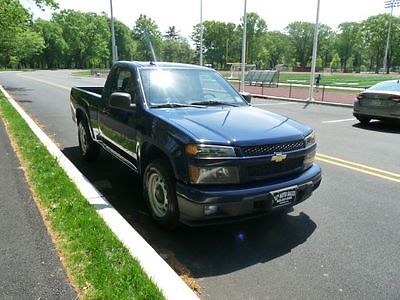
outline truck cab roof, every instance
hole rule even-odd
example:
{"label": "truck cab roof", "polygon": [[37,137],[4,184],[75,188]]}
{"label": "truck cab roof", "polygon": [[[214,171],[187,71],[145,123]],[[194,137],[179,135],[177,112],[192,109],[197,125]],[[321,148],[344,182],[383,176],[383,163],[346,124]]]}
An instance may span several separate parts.
{"label": "truck cab roof", "polygon": [[176,68],[193,69],[206,70],[210,70],[210,68],[205,67],[197,65],[189,64],[178,63],[162,62],[142,61],[119,61],[115,63],[116,66],[121,65],[127,66],[128,65],[133,66],[137,68],[158,68],[156,67],[165,68]]}

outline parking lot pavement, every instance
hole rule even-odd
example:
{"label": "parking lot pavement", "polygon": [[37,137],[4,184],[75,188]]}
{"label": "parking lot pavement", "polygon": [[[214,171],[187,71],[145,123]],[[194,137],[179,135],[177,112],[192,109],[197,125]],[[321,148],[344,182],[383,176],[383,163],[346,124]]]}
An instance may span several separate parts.
{"label": "parking lot pavement", "polygon": [[4,124],[0,118],[0,299],[77,299],[77,294],[69,282],[51,238],[47,231],[37,207],[33,199],[22,170],[16,157],[4,128]]}

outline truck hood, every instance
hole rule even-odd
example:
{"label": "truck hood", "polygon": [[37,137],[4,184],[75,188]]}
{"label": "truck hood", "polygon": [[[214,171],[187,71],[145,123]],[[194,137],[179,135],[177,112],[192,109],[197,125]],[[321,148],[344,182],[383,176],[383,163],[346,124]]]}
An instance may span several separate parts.
{"label": "truck hood", "polygon": [[261,144],[280,143],[302,139],[312,130],[289,118],[250,106],[244,107],[222,107],[188,108],[152,109],[151,113],[157,117],[187,133],[197,142],[217,144],[230,144],[236,146],[261,145]]}

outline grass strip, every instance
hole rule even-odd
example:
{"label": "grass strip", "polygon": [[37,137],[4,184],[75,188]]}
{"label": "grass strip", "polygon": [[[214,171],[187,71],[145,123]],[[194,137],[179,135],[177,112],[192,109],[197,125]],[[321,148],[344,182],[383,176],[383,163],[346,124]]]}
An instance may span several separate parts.
{"label": "grass strip", "polygon": [[7,125],[8,131],[17,148],[21,160],[24,167],[31,187],[53,235],[58,249],[62,257],[68,273],[78,291],[80,298],[85,299],[164,299],[160,291],[144,272],[137,261],[131,256],[129,252],[115,236],[94,209],[87,201],[44,146],[37,138],[25,122],[0,92],[0,115]]}
{"label": "grass strip", "polygon": [[91,71],[89,70],[83,70],[81,71],[77,71],[72,73],[73,76],[82,77],[87,77],[91,76]]}

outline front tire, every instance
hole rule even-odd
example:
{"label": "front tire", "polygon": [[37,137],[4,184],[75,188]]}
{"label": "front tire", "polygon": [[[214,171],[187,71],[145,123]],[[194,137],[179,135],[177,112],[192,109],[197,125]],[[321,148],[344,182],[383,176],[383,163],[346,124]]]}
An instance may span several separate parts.
{"label": "front tire", "polygon": [[359,122],[363,125],[367,125],[370,122],[371,118],[363,116],[358,116],[356,117]]}
{"label": "front tire", "polygon": [[179,215],[175,189],[175,178],[171,168],[166,160],[155,160],[148,165],[145,170],[143,180],[143,188],[144,198],[146,199],[151,215],[156,222],[165,227],[172,228],[176,227],[178,223]]}
{"label": "front tire", "polygon": [[80,151],[83,158],[88,161],[91,162],[97,159],[100,149],[99,145],[92,139],[87,122],[84,120],[80,120],[78,123],[78,136]]}

